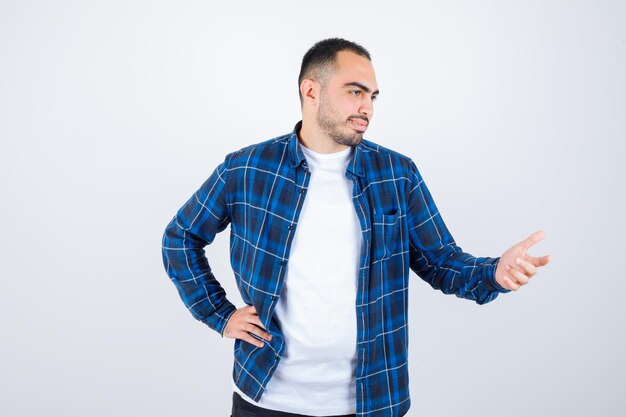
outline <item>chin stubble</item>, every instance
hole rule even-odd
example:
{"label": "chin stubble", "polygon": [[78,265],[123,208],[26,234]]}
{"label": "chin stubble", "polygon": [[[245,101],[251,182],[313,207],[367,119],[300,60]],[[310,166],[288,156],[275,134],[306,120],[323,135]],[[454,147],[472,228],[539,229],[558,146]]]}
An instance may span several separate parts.
{"label": "chin stubble", "polygon": [[[340,132],[341,124],[333,122],[331,118],[324,109],[319,112],[317,118],[318,124],[323,132],[327,134],[330,138],[338,144],[349,146],[354,146],[359,144],[364,134],[360,132],[355,132],[351,134]],[[349,123],[349,119],[344,122],[344,126],[347,127]]]}

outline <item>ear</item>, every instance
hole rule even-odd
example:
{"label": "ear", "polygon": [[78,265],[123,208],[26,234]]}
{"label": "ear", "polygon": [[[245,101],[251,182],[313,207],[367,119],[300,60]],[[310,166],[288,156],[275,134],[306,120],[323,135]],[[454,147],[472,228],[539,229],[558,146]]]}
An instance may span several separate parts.
{"label": "ear", "polygon": [[315,80],[309,79],[304,79],[300,86],[300,91],[303,98],[303,102],[308,102],[311,104],[316,105],[319,97],[319,84],[314,81]]}

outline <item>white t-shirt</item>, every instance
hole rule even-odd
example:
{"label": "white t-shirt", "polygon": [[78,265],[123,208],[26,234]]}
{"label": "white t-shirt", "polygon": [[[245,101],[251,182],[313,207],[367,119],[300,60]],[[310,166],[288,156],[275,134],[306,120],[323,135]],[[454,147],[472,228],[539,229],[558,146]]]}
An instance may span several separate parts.
{"label": "white t-shirt", "polygon": [[353,182],[344,176],[353,151],[352,147],[332,154],[320,154],[302,146],[311,175],[310,181],[291,247],[281,295],[275,309],[275,313],[285,337],[286,345],[284,353],[258,404],[247,396],[231,381],[234,389],[245,400],[264,408],[292,413],[319,416],[351,414],[356,413],[356,382],[355,378],[357,329],[356,314],[356,297],[360,250],[362,239],[361,230],[352,199]]}

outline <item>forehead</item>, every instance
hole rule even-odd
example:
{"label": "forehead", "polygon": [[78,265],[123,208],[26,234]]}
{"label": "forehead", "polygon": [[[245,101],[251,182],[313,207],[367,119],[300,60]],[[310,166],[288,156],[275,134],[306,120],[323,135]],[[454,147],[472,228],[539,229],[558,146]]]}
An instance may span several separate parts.
{"label": "forehead", "polygon": [[358,82],[364,84],[373,91],[378,89],[376,78],[373,66],[370,60],[364,57],[350,51],[339,51],[336,56],[335,69],[332,73],[330,82],[334,84],[338,84],[342,85],[349,82]]}

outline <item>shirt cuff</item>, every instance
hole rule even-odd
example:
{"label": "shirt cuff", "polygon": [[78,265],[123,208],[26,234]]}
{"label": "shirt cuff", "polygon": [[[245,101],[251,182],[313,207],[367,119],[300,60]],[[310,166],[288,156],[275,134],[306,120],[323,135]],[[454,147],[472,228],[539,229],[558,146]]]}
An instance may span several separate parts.
{"label": "shirt cuff", "polygon": [[221,337],[223,338],[224,336],[223,334],[228,321],[233,314],[237,311],[237,309],[233,304],[233,309],[226,315],[224,320],[223,323],[224,323],[222,327],[218,331]]}
{"label": "shirt cuff", "polygon": [[494,259],[495,261],[485,266],[486,270],[485,271],[486,280],[485,281],[485,286],[488,290],[493,291],[500,293],[507,293],[511,291],[511,290],[506,289],[499,284],[498,283],[495,278],[495,273],[500,259],[499,257]]}
{"label": "shirt cuff", "polygon": [[226,326],[228,320],[237,309],[230,301],[224,298],[224,300],[219,306],[212,314],[201,321],[217,332],[223,337],[223,333]]}

